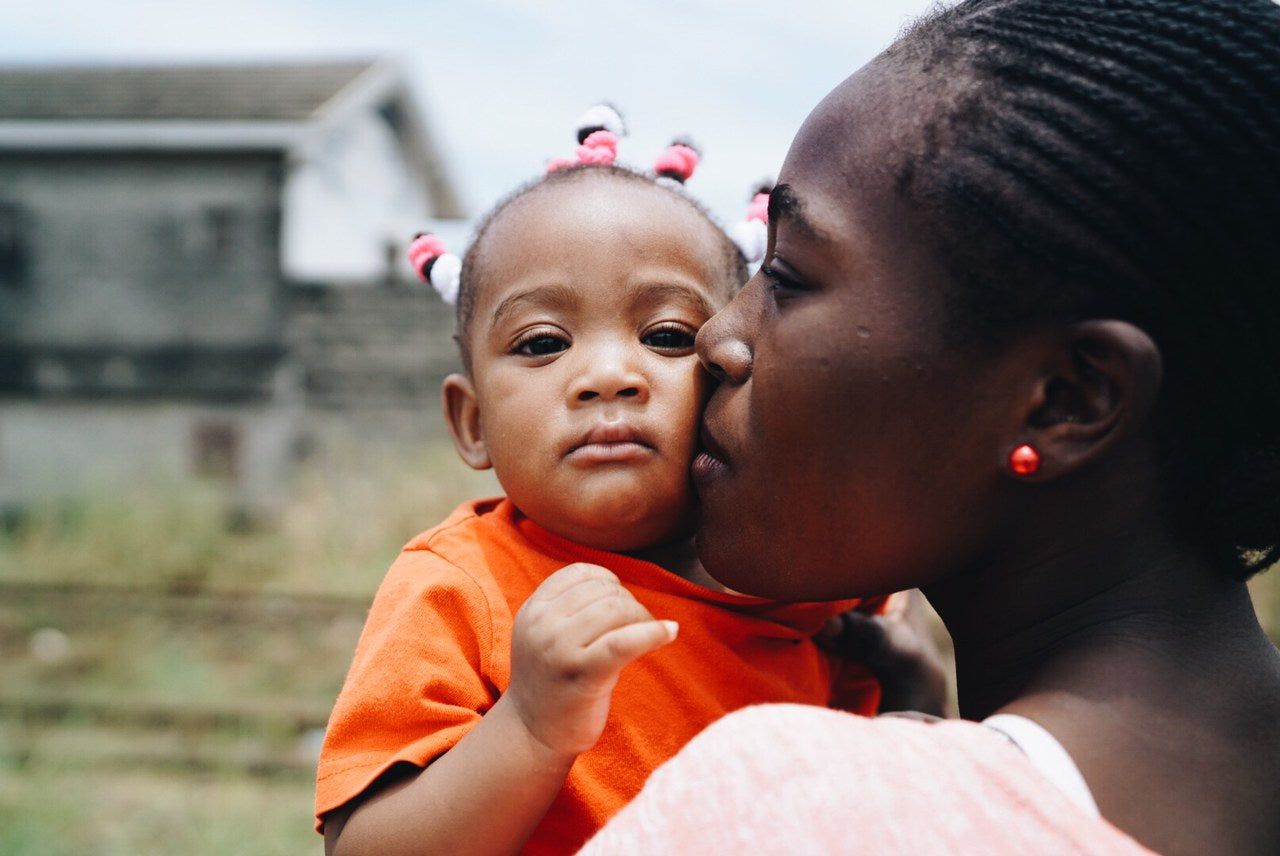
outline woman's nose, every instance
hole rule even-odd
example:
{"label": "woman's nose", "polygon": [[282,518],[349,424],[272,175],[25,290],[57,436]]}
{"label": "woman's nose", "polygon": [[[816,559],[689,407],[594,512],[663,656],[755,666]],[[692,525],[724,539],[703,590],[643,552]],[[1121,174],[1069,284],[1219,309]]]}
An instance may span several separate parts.
{"label": "woman's nose", "polygon": [[697,335],[695,344],[697,355],[709,372],[722,382],[743,383],[750,377],[753,359],[753,353],[749,340],[744,315],[746,291],[752,286],[749,284],[723,309],[702,325]]}

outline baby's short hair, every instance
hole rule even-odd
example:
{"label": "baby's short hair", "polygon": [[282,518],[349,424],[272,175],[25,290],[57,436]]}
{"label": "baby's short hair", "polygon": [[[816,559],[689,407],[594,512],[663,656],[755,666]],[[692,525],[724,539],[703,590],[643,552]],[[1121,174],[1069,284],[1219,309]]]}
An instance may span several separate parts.
{"label": "baby's short hair", "polygon": [[681,184],[665,177],[615,164],[580,163],[555,169],[518,187],[495,205],[479,222],[471,242],[462,260],[456,300],[455,334],[464,370],[470,373],[470,352],[469,327],[473,318],[479,290],[483,287],[482,262],[486,243],[493,224],[516,202],[543,190],[592,181],[614,181],[630,183],[670,195],[673,204],[683,205],[700,217],[717,240],[723,295],[726,301],[744,284],[748,276],[748,262],[740,249],[704,206],[690,195]]}

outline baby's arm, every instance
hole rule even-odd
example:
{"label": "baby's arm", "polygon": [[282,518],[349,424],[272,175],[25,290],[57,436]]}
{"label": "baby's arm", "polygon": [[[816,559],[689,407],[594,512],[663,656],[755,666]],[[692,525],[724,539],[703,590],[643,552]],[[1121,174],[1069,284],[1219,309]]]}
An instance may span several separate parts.
{"label": "baby's arm", "polygon": [[575,563],[548,577],[516,614],[512,640],[512,674],[509,688],[463,739],[421,771],[325,816],[325,850],[332,856],[359,854],[502,854],[517,852],[557,796],[576,757],[594,745],[604,728],[613,688],[624,665],[675,638],[675,623],[655,620],[606,568]]}

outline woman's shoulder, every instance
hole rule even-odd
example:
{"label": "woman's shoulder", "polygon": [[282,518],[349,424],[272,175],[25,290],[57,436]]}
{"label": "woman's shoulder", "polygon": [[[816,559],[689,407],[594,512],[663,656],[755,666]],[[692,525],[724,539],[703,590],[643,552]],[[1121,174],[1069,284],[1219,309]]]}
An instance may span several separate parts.
{"label": "woman's shoulder", "polygon": [[[774,783],[813,782],[836,771],[844,779],[852,772],[875,780],[878,788],[899,779],[919,788],[922,772],[961,764],[978,766],[991,771],[1008,766],[1023,767],[1023,758],[1007,739],[975,722],[897,715],[867,717],[825,708],[796,704],[763,704],[742,709],[713,723],[689,745],[687,752],[735,759],[748,777],[765,776]],[[742,756],[741,746],[751,745],[751,754]]]}
{"label": "woman's shoulder", "polygon": [[921,853],[932,852],[1147,854],[1146,850],[1102,820],[1090,817],[1037,772],[1007,739],[977,723],[949,720],[926,721],[893,716],[870,718],[789,703],[747,707],[712,724],[652,776],[641,795],[593,840],[589,852],[638,852],[707,849],[722,852],[837,852]]}

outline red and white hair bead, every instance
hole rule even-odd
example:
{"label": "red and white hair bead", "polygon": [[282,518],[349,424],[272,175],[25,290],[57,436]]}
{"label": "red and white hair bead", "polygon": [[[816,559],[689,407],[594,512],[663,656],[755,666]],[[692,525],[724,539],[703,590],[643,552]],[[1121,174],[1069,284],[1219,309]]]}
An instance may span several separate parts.
{"label": "red and white hair bead", "polygon": [[658,177],[672,180],[682,185],[691,178],[700,160],[700,152],[689,140],[677,139],[670,144],[656,159],[653,170]]}
{"label": "red and white hair bead", "polygon": [[584,164],[607,165],[614,163],[617,156],[618,138],[613,132],[606,130],[597,130],[588,135],[578,147],[577,152],[578,162]]}
{"label": "red and white hair bead", "polygon": [[547,173],[561,168],[585,164],[608,165],[614,163],[617,157],[618,139],[626,135],[626,126],[620,113],[610,104],[603,102],[589,108],[576,122],[576,135],[579,144],[576,153],[576,158],[555,158],[548,160]]}
{"label": "red and white hair bead", "polygon": [[433,287],[445,303],[453,305],[456,301],[460,284],[461,259],[456,255],[448,251],[444,242],[439,236],[426,232],[417,234],[408,249],[409,261],[419,277]]}
{"label": "red and white hair bead", "polygon": [[626,136],[627,132],[624,120],[620,112],[611,104],[607,102],[601,102],[591,107],[580,116],[576,123],[577,142],[582,143],[594,132],[603,130],[612,133],[617,139]]}
{"label": "red and white hair bead", "polygon": [[735,224],[728,230],[731,237],[748,262],[755,263],[763,259],[767,246],[767,235],[768,201],[773,184],[769,182],[759,186],[754,194],[743,220]]}

